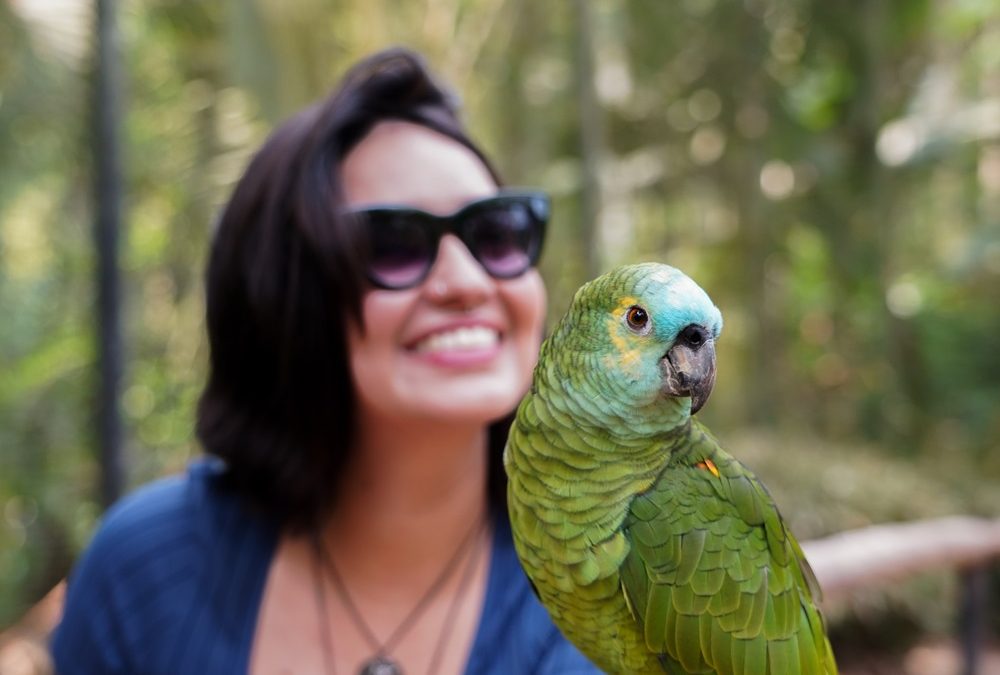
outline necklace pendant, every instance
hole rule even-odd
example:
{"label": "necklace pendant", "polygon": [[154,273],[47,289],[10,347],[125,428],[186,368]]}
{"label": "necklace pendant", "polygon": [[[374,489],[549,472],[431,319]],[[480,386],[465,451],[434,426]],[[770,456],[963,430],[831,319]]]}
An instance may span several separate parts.
{"label": "necklace pendant", "polygon": [[403,671],[397,663],[384,655],[376,655],[365,663],[359,673],[359,675],[403,675]]}

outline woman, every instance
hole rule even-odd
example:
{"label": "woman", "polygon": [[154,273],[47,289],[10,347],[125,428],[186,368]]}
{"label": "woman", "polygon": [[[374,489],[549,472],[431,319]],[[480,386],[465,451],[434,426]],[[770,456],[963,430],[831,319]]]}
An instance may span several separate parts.
{"label": "woman", "polygon": [[447,673],[563,673],[596,671],[560,636],[535,598],[515,559],[505,512],[501,454],[510,414],[528,386],[543,327],[545,296],[536,263],[547,217],[547,199],[537,192],[505,192],[485,155],[466,137],[451,100],[411,52],[390,49],[357,65],[328,100],[299,114],[275,132],[249,166],[222,215],[206,275],[211,374],[199,408],[198,436],[215,461],[196,462],[185,476],[150,485],[111,510],[71,579],[64,619],[53,640],[58,672]]}

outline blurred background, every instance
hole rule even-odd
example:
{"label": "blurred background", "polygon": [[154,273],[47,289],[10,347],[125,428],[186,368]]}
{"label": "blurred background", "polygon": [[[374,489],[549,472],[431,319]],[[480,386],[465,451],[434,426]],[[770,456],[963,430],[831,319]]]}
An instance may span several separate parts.
{"label": "blurred background", "polygon": [[[193,411],[206,371],[201,277],[214,216],[253,152],[279,120],[326,93],[349,64],[375,49],[398,43],[419,49],[462,97],[468,124],[512,184],[542,186],[554,195],[555,215],[542,265],[555,320],[578,284],[618,263],[654,259],[683,268],[711,294],[725,316],[716,391],[702,415],[728,448],[763,476],[801,540],[880,523],[959,514],[1000,517],[1000,9],[995,0],[564,0],[556,3],[525,0],[128,0],[117,2],[125,216],[121,240],[125,478],[128,488],[181,468],[200,451],[192,434]],[[0,0],[0,630],[12,624],[61,579],[91,535],[102,510],[96,428],[97,346],[93,101],[96,18],[88,0]],[[828,608],[839,657],[875,672],[930,672],[918,659],[955,635],[959,608],[957,576],[943,570],[842,596]],[[994,572],[987,630],[1000,633],[1000,580]]]}

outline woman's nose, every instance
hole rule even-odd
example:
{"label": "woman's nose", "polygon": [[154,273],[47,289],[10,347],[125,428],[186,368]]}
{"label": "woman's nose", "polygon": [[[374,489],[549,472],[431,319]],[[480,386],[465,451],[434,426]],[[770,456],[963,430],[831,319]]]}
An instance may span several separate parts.
{"label": "woman's nose", "polygon": [[441,239],[436,259],[424,286],[430,298],[435,302],[441,304],[456,304],[468,309],[482,302],[492,292],[494,281],[474,257],[464,243],[453,234],[446,234]]}

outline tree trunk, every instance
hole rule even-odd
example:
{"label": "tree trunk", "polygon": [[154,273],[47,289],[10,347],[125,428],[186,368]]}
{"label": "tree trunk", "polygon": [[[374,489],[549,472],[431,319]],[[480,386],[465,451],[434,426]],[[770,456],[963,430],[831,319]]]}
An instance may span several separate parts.
{"label": "tree trunk", "polygon": [[121,495],[124,481],[124,466],[122,448],[122,423],[119,403],[123,368],[121,317],[121,293],[119,257],[122,210],[122,175],[120,141],[121,126],[119,52],[114,0],[97,0],[96,25],[97,38],[95,66],[94,119],[94,151],[96,216],[95,241],[97,264],[97,304],[98,380],[97,423],[101,502],[106,508]]}

